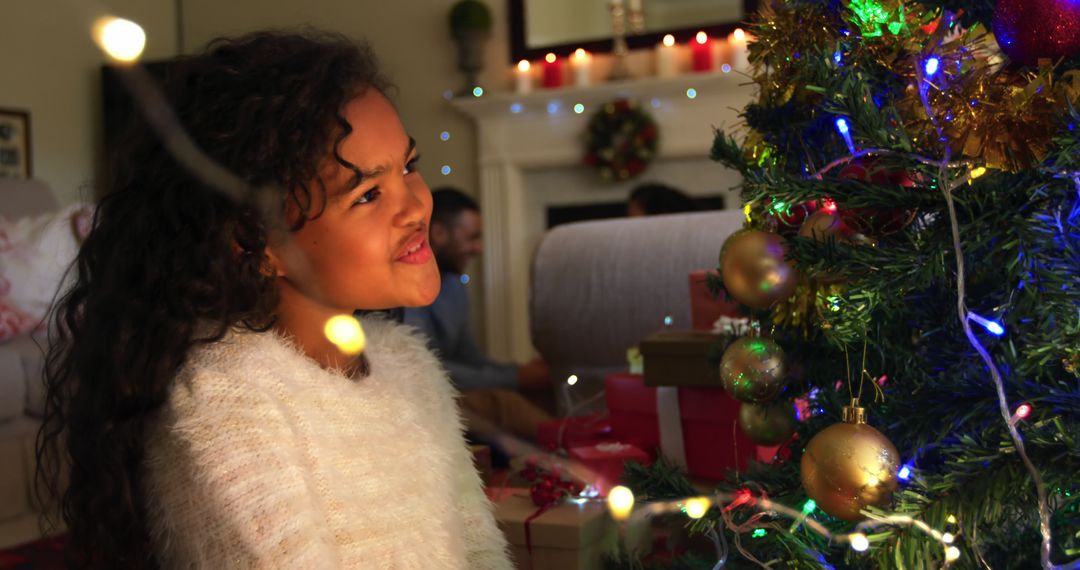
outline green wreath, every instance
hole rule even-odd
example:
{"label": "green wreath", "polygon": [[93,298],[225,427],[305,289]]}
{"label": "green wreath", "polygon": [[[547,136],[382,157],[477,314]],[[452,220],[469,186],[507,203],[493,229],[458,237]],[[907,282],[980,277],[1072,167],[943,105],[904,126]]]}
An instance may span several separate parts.
{"label": "green wreath", "polygon": [[585,131],[585,164],[596,169],[605,180],[627,180],[643,172],[656,154],[658,139],[658,126],[651,116],[634,103],[625,99],[618,99],[608,103],[591,117]]}

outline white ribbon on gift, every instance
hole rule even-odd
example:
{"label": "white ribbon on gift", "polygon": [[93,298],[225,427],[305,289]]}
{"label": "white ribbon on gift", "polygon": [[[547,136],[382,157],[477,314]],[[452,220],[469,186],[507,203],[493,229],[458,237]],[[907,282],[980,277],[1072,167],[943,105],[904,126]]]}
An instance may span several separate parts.
{"label": "white ribbon on gift", "polygon": [[681,414],[678,397],[678,387],[662,386],[657,388],[657,409],[658,415],[661,453],[667,458],[685,470],[687,466],[683,433],[681,422]]}

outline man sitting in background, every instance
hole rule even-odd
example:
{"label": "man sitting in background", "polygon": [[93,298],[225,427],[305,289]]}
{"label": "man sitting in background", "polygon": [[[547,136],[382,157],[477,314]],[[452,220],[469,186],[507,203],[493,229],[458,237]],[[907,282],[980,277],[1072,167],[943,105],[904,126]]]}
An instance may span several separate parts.
{"label": "man sitting in background", "polygon": [[525,398],[518,390],[551,390],[552,385],[547,365],[541,358],[522,365],[495,362],[482,353],[474,340],[469,320],[469,300],[465,285],[467,278],[464,273],[468,261],[482,252],[481,218],[478,205],[473,199],[456,189],[444,188],[433,191],[433,209],[429,240],[442,276],[441,290],[435,302],[427,307],[405,309],[405,322],[423,331],[429,339],[429,347],[438,354],[456,387],[463,393],[461,403],[469,423],[468,415],[476,415],[520,437],[536,440],[538,424],[552,419],[550,415]]}
{"label": "man sitting in background", "polygon": [[692,212],[699,210],[691,198],[683,192],[670,186],[659,183],[645,183],[634,188],[629,198],[627,208],[627,217],[635,217]]}

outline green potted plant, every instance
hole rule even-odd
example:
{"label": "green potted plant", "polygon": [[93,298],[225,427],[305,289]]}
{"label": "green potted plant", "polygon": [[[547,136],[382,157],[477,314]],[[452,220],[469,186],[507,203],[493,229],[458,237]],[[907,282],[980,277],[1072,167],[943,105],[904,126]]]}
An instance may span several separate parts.
{"label": "green potted plant", "polygon": [[469,93],[477,84],[477,75],[483,68],[483,45],[490,35],[492,27],[492,18],[491,13],[487,6],[479,0],[461,0],[451,7],[449,18],[450,28],[459,49],[459,68],[465,76],[465,86],[462,93]]}

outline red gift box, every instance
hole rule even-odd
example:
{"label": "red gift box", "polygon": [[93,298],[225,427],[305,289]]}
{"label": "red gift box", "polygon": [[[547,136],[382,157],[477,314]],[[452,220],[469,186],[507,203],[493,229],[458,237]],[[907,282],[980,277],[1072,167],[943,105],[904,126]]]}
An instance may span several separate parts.
{"label": "red gift box", "polygon": [[728,300],[725,293],[721,292],[719,297],[714,297],[707,287],[707,278],[709,274],[716,275],[715,271],[700,270],[689,273],[690,301],[691,305],[692,329],[697,330],[712,331],[715,322],[722,316],[736,318],[740,317],[739,310],[739,305],[736,301]]}
{"label": "red gift box", "polygon": [[[689,474],[703,479],[718,480],[725,478],[727,469],[744,470],[757,453],[757,446],[736,426],[740,403],[719,388],[691,388],[681,387],[677,389],[684,450]],[[657,403],[657,388],[645,386],[643,376],[630,374],[614,374],[605,377],[605,397],[614,433],[619,440],[632,443],[649,452],[659,452],[661,441]]]}
{"label": "red gift box", "polygon": [[629,444],[617,442],[609,442],[588,446],[570,448],[568,452],[571,460],[581,463],[598,477],[591,482],[604,496],[614,486],[621,481],[626,461],[634,461],[647,465],[652,463],[652,457],[639,447]]}
{"label": "red gift box", "polygon": [[[593,445],[611,440],[613,436],[613,430],[609,418],[604,414],[563,418],[539,424],[537,440],[539,446],[544,449],[552,450]],[[562,431],[560,443],[560,428]]]}

